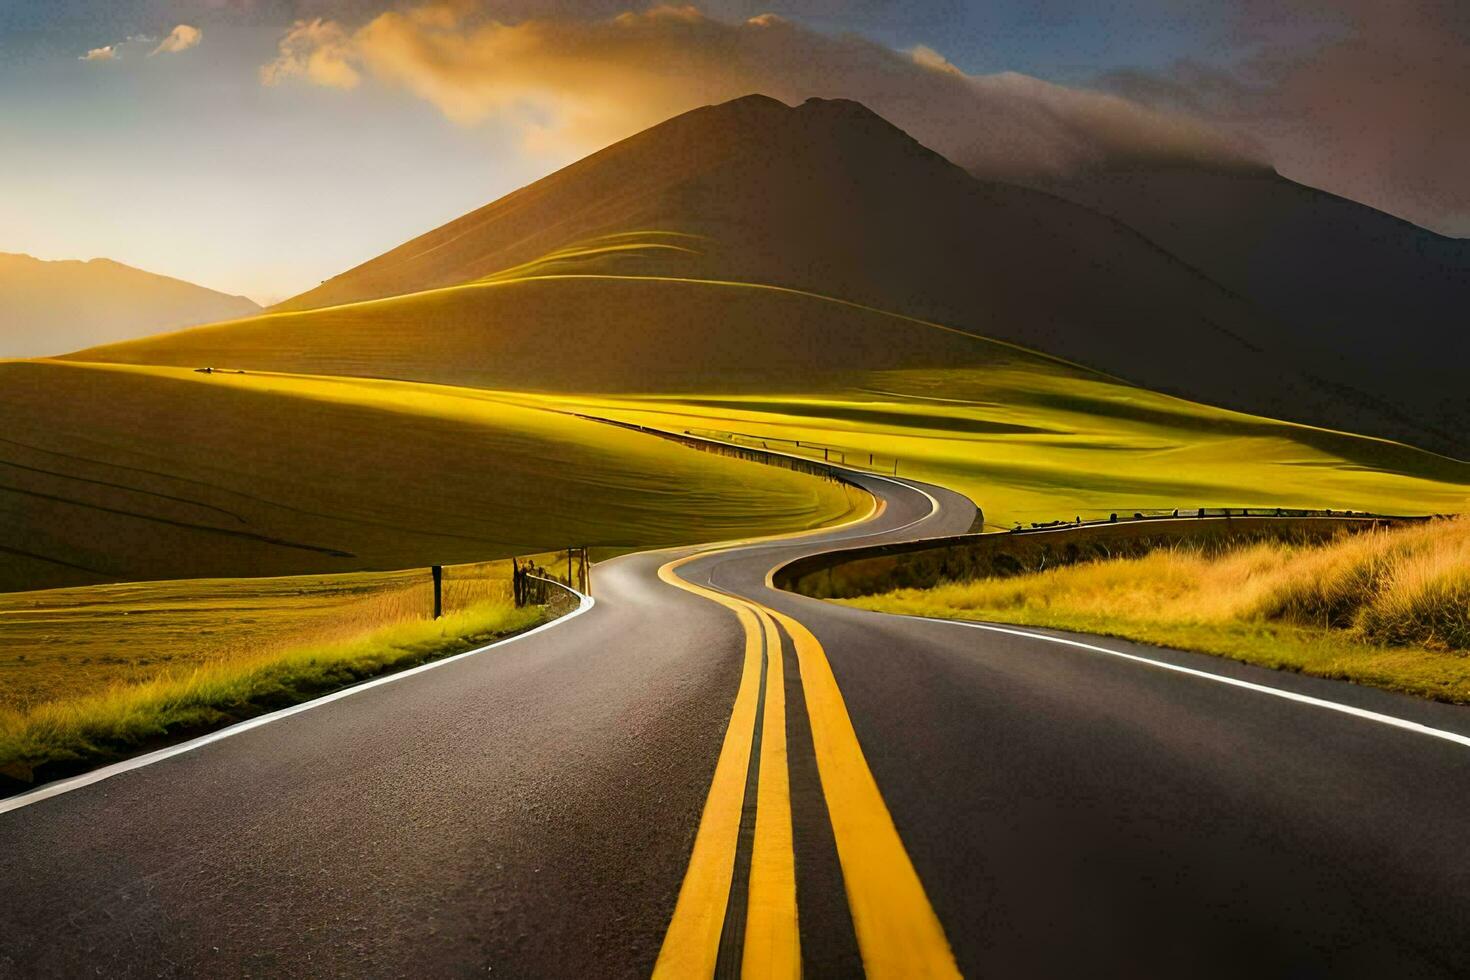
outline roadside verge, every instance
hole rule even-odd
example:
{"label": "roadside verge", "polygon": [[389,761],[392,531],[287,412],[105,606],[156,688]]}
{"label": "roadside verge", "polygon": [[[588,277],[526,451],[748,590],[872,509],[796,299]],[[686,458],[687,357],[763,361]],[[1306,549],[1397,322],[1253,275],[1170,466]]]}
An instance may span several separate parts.
{"label": "roadside verge", "polygon": [[473,610],[437,621],[390,628],[337,647],[304,651],[300,658],[272,661],[256,673],[221,687],[206,675],[186,678],[172,690],[167,682],[141,686],[130,703],[64,706],[32,727],[0,732],[0,759],[9,767],[27,766],[27,754],[32,759],[28,781],[13,769],[0,779],[1,814],[350,696],[498,648],[561,624],[592,609],[596,600],[554,582],[565,598],[542,607],[514,611],[522,617],[477,617]]}

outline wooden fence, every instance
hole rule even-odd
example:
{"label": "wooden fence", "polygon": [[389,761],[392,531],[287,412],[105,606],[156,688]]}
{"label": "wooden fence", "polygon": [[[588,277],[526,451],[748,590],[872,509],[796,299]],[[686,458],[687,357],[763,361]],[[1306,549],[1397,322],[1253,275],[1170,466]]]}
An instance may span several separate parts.
{"label": "wooden fence", "polygon": [[[591,595],[591,564],[587,547],[565,549],[566,571],[562,574],[537,563],[535,557],[524,559],[512,558],[512,590],[515,606],[545,605],[555,593],[555,583],[585,595]],[[557,552],[558,560],[563,553]]]}

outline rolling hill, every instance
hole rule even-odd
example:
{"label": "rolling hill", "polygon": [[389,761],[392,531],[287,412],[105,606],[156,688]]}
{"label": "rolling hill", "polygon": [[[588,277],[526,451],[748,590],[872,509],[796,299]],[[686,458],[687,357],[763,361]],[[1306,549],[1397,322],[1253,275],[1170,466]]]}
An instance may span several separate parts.
{"label": "rolling hill", "polygon": [[[996,524],[1138,508],[1253,505],[1437,512],[1464,509],[1470,463],[1347,431],[1353,411],[1384,432],[1396,416],[1372,399],[1313,379],[1253,341],[1260,309],[1114,219],[1041,191],[979,182],[854,103],[810,102],[795,108],[755,96],[689,113],[625,141],[259,315],[80,351],[59,360],[0,366],[12,441],[0,444],[0,545],[9,550],[13,583],[331,571],[489,558],[580,543],[621,549],[812,525],[846,510],[826,483],[746,467],[574,417],[578,414],[818,441],[898,458],[904,473],[968,491]],[[1325,418],[1327,427],[1293,424],[1182,399],[1167,392],[1203,386],[1222,404],[1278,405],[1283,416]]]}
{"label": "rolling hill", "polygon": [[1111,510],[1212,506],[1332,507],[1382,511],[1443,512],[1463,509],[1470,491],[1470,465],[1393,442],[1246,415],[1149,391],[1061,360],[947,327],[790,289],[737,283],[643,277],[535,276],[506,278],[321,309],[270,314],[74,355],[111,364],[215,365],[307,376],[374,375],[484,391],[511,402],[679,429],[704,428],[823,443],[900,459],[903,473],[959,489],[979,501],[992,525],[1104,514]]}
{"label": "rolling hill", "polygon": [[838,485],[761,464],[696,452],[619,428],[446,387],[343,379],[230,374],[39,361],[0,363],[3,427],[0,431],[0,591],[164,578],[249,576],[392,569],[524,555],[578,544],[614,551],[809,527],[847,513],[849,497]]}
{"label": "rolling hill", "polygon": [[[1370,283],[1378,273],[1374,268],[1334,271],[1333,260],[1295,242],[1283,253],[1249,251],[1249,235],[1234,235],[1257,261],[1274,261],[1280,289],[1245,288],[1227,261],[1201,261],[1197,250],[1175,251],[1114,217],[1049,192],[976,179],[855,102],[811,100],[794,108],[758,95],[689,112],[636,135],[355,268],[280,306],[284,312],[326,307],[500,277],[540,274],[610,274],[726,280],[791,287],[941,323],[1063,357],[1156,390],[1240,410],[1399,439],[1460,456],[1470,455],[1458,386],[1446,383],[1444,354],[1465,344],[1442,318],[1424,319],[1411,303],[1390,319],[1383,305],[1363,307],[1357,332],[1339,336],[1330,312],[1355,303],[1337,299],[1332,284],[1347,276]],[[1305,212],[1291,222],[1331,239],[1342,223]],[[1246,187],[1261,175],[1244,172],[1224,177]],[[1407,281],[1395,274],[1384,279],[1391,294]],[[1278,195],[1261,206],[1268,212],[1285,208]],[[1363,370],[1380,357],[1393,371]],[[1328,270],[1314,279],[1305,271],[1316,262]],[[1444,273],[1426,260],[1430,278]]]}
{"label": "rolling hill", "polygon": [[21,254],[0,253],[0,357],[29,357],[55,355],[82,347],[139,337],[147,333],[251,315],[261,308],[246,297],[227,295],[180,280],[139,270],[108,259],[45,261]]}

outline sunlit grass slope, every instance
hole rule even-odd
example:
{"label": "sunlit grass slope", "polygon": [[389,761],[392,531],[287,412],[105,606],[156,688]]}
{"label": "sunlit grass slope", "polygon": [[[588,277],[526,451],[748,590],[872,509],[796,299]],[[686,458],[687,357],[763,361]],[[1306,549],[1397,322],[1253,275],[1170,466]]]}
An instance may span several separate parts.
{"label": "sunlit grass slope", "polygon": [[877,611],[1067,628],[1215,653],[1258,664],[1379,686],[1457,702],[1470,701],[1470,518],[1390,530],[1367,532],[1320,545],[1252,544],[1218,554],[1203,554],[1186,546],[1160,550],[1140,558],[1088,563],[1035,574],[939,585],[841,601]]}
{"label": "sunlit grass slope", "polygon": [[583,406],[587,411],[674,428],[703,426],[822,441],[901,457],[904,473],[961,489],[978,501],[993,524],[1175,506],[1294,506],[1419,513],[1460,511],[1470,495],[1470,465],[1393,443],[1245,415],[1151,392],[1058,360],[919,321],[804,293],[749,285],[641,278],[551,277],[478,284],[320,310],[270,315],[79,353],[76,358],[396,377],[554,394],[547,407]]}
{"label": "sunlit grass slope", "polygon": [[958,489],[979,503],[992,526],[1178,507],[1325,507],[1385,513],[1451,513],[1470,509],[1470,465],[1397,444],[1232,413],[1035,362],[1014,361],[985,369],[876,372],[845,378],[824,393],[811,395],[585,396],[571,400],[585,412],[672,429],[709,428],[841,446],[860,460],[869,452],[898,458],[900,474]]}
{"label": "sunlit grass slope", "polygon": [[473,391],[386,381],[197,373],[186,369],[18,362],[0,364],[0,590],[19,590],[107,581],[385,569],[488,559],[576,545],[623,550],[806,528],[846,514],[849,496],[836,484],[754,463],[689,451],[675,444],[553,412],[491,400]]}
{"label": "sunlit grass slope", "polygon": [[[630,137],[330,279],[281,306],[292,309],[320,308],[484,280],[549,273],[627,274],[792,286],[942,323],[1062,356],[1158,390],[1255,413],[1391,436],[1444,451],[1469,455],[1458,362],[1467,356],[1449,328],[1456,302],[1424,303],[1398,295],[1423,276],[1445,281],[1421,290],[1442,297],[1447,281],[1465,278],[1463,265],[1433,263],[1434,246],[1422,240],[1404,253],[1411,273],[1378,279],[1360,262],[1358,279],[1377,281],[1385,304],[1368,332],[1344,332],[1324,294],[1344,273],[1297,234],[1332,237],[1322,214],[1295,213],[1280,199],[1267,207],[1267,232],[1250,238],[1255,266],[1272,254],[1280,282],[1294,283],[1303,264],[1334,269],[1288,307],[1252,302],[1259,292],[1229,276],[1230,289],[1211,276],[1221,264],[1190,251],[1182,262],[1155,237],[1048,193],[975,178],[856,102],[814,99],[796,107],[754,95],[686,113]],[[1250,220],[1241,213],[1211,240],[1237,239]],[[618,329],[595,318],[577,322],[585,336]],[[1269,169],[1234,172],[1232,178],[1278,179]],[[830,344],[821,353],[839,362],[848,352]],[[640,341],[634,333],[620,338],[631,349]],[[1195,168],[1181,168],[1179,179],[1189,182]]]}
{"label": "sunlit grass slope", "polygon": [[940,326],[802,292],[747,284],[633,277],[551,276],[484,282],[298,313],[275,313],[78,352],[67,360],[239,368],[318,374],[388,377],[513,390],[558,391],[822,391],[834,374],[866,370],[982,366],[1018,358],[1043,370],[1065,371],[1059,362]]}

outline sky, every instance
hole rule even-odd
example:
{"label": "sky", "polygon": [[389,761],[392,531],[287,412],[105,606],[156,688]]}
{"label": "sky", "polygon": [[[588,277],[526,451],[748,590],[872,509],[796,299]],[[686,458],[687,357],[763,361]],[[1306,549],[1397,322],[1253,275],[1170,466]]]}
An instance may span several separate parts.
{"label": "sky", "polygon": [[626,135],[685,109],[759,90],[793,102],[812,95],[858,98],[965,167],[986,176],[1023,178],[1138,164],[1270,165],[1286,176],[1378,207],[1447,235],[1470,233],[1470,5],[1456,0],[1305,2],[1301,0],[989,0],[715,0],[696,6],[529,0],[0,0],[0,250],[60,259],[102,256],[267,303],[279,301]]}

